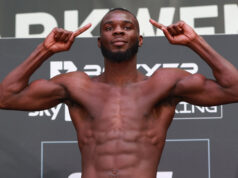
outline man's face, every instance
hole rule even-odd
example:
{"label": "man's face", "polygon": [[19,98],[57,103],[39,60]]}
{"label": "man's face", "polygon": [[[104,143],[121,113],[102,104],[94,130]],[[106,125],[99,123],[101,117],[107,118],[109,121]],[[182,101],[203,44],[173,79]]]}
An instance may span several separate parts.
{"label": "man's face", "polygon": [[134,16],[129,13],[124,11],[116,10],[117,11],[113,11],[106,15],[102,21],[101,26],[101,36],[98,40],[98,46],[100,47],[105,58],[112,61],[119,62],[123,61],[128,60],[131,58],[137,53],[138,47],[142,45],[142,38],[139,34],[139,27],[138,23],[134,17]]}

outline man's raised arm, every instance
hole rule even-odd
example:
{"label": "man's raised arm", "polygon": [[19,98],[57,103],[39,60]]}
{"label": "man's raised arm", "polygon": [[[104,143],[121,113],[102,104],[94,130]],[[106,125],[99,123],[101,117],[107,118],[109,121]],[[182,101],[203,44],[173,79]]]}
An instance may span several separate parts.
{"label": "man's raised arm", "polygon": [[74,32],[72,32],[57,28],[53,29],[51,33],[47,36],[43,43],[41,43],[25,61],[8,74],[5,78],[0,84],[0,108],[5,109],[28,110],[40,110],[51,107],[57,104],[63,100],[66,96],[66,92],[64,88],[60,83],[59,77],[56,77],[50,80],[46,80],[42,79],[34,81],[30,84],[28,83],[31,76],[40,65],[52,55],[57,52],[69,50],[75,38],[80,34],[87,30],[91,25],[90,23]]}
{"label": "man's raised arm", "polygon": [[200,74],[196,74],[192,75],[184,71],[178,71],[178,79],[175,86],[172,94],[179,97],[183,100],[189,102],[193,104],[202,105],[216,105],[234,102],[238,102],[238,71],[233,65],[214,50],[201,36],[197,35],[195,31],[188,25],[185,22],[181,21],[168,27],[158,23],[151,19],[150,22],[156,27],[162,30],[165,35],[170,43],[173,44],[184,45],[190,48],[198,54],[211,68],[215,77],[215,81],[207,79]]}

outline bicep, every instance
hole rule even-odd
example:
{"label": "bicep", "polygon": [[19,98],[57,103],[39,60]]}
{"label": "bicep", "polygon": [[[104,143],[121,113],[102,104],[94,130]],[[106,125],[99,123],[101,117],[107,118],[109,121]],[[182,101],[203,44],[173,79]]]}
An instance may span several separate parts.
{"label": "bicep", "polygon": [[229,88],[225,88],[218,84],[216,81],[205,78],[203,75],[199,74],[193,74],[195,75],[190,75],[181,80],[176,84],[175,91],[175,95],[181,99],[183,101],[189,102],[189,103],[197,105],[209,106],[216,105],[227,104],[225,103],[235,102],[238,98],[234,96]]}
{"label": "bicep", "polygon": [[64,87],[53,80],[47,80],[42,79],[34,81],[28,85],[25,89],[18,93],[12,94],[11,96],[7,97],[7,99],[5,102],[6,107],[5,109],[28,110],[41,110],[49,108],[54,106],[61,102],[65,97],[66,96]]}

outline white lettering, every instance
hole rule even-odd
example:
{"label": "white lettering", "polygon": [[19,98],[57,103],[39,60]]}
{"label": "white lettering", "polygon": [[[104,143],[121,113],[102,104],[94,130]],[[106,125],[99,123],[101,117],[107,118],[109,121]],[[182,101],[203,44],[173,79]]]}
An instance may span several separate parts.
{"label": "white lettering", "polygon": [[28,115],[30,117],[34,117],[39,115],[39,111],[35,111],[33,112],[29,112]]}
{"label": "white lettering", "polygon": [[63,104],[59,104],[55,107],[51,108],[52,113],[53,111],[53,116],[52,116],[51,120],[55,120],[57,116],[62,105]]}
{"label": "white lettering", "polygon": [[211,107],[205,107],[206,111],[212,113],[216,113],[217,111],[217,106],[213,106]]}
{"label": "white lettering", "polygon": [[[41,12],[43,13],[32,13],[16,14],[16,19],[15,36],[18,38],[39,38],[47,36],[51,31],[54,27],[57,27],[57,23],[55,19],[51,14],[45,13]],[[30,34],[30,26],[33,25],[39,25],[43,26],[43,30],[44,29],[41,33],[37,34]]]}
{"label": "white lettering", "polygon": [[238,19],[237,21],[238,15],[238,5],[236,4],[232,4],[228,5],[225,5],[224,8],[224,14],[225,18],[224,16],[225,26],[225,33],[228,34],[234,34],[238,33]]}
{"label": "white lettering", "polygon": [[184,70],[193,74],[197,73],[198,71],[198,65],[194,63],[181,63],[181,65],[178,63],[165,63],[161,64],[156,64],[150,68],[147,64],[137,64],[137,69],[142,69],[146,72],[145,74],[146,76],[150,76],[158,69],[162,66],[164,68],[180,68]]}
{"label": "white lettering", "polygon": [[192,106],[192,110],[191,108],[192,113],[195,113],[195,109],[197,109],[201,112],[204,113],[205,111],[205,107],[197,106]]}
{"label": "white lettering", "polygon": [[[36,12],[32,13],[24,13],[16,14],[15,21],[15,37],[20,38],[39,38],[46,37],[50,32],[53,28],[58,26],[55,18],[51,14],[44,12]],[[214,18],[218,17],[218,5],[208,5],[206,6],[199,6],[181,7],[178,9],[180,12],[180,19],[183,20],[191,26],[200,34],[215,34],[215,27],[211,26],[207,27],[195,27],[195,20],[201,18]],[[238,34],[238,21],[236,20],[238,17],[238,4],[224,4],[224,24],[225,34]],[[148,8],[138,8],[137,15],[138,20],[141,28],[141,34],[145,36],[162,36],[163,32],[159,29],[154,30],[155,28],[149,23],[150,15]],[[80,26],[81,27],[88,23],[92,23],[92,27],[80,35],[80,37],[91,37],[93,36],[92,32],[95,28],[100,22],[103,17],[109,10],[107,9],[93,9],[91,13],[87,16]],[[79,27],[79,10],[65,10],[64,13],[64,28],[71,31],[76,31]],[[174,23],[175,7],[161,7],[159,10],[158,21],[159,22],[167,26]],[[36,34],[30,34],[30,27],[33,25],[37,25],[43,27],[41,32],[39,32]]]}
{"label": "white lettering", "polygon": [[160,178],[172,178],[173,176],[173,172],[157,172],[157,176],[155,177]]}
{"label": "white lettering", "polygon": [[39,116],[44,116],[44,114],[47,116],[51,116],[50,112],[48,111],[50,110],[44,110],[39,112]]}
{"label": "white lettering", "polygon": [[170,63],[166,64],[163,64],[163,68],[177,68],[179,65],[179,63]]}
{"label": "white lettering", "polygon": [[94,9],[89,15],[83,22],[80,27],[82,27],[87,24],[90,23],[93,25],[86,31],[79,36],[81,37],[91,37],[93,36],[91,32],[93,31],[93,30],[99,23],[103,17],[109,10],[107,9]]}
{"label": "white lettering", "polygon": [[[145,71],[145,75],[147,76],[151,76],[155,71],[161,67],[166,68],[180,68],[193,74],[198,72],[198,65],[194,63],[180,63],[182,64],[176,63],[165,63],[161,64],[157,63],[150,67],[146,64],[137,64],[137,69],[141,69]],[[62,73],[63,70],[63,73],[76,71],[78,69],[72,61],[53,61],[51,62],[50,63],[50,78],[51,78]],[[101,74],[104,70],[100,65],[94,64],[86,64],[83,69],[86,74],[90,76],[97,76]]]}
{"label": "white lettering", "polygon": [[77,71],[77,68],[72,61],[63,61],[63,70],[66,70],[66,72],[72,72]]}
{"label": "white lettering", "polygon": [[51,61],[50,64],[50,78],[55,77],[57,75],[62,74],[60,73],[65,73],[70,72],[77,71],[77,68],[72,61]]}
{"label": "white lettering", "polygon": [[[37,111],[33,112],[29,112],[28,115],[30,117],[35,117],[37,116],[42,117],[46,116],[47,117],[51,117],[52,122],[53,121],[56,120],[57,116],[58,116],[59,112],[63,105],[64,105],[65,111],[65,121],[71,121],[71,118],[69,112],[68,106],[64,104],[59,104],[55,107],[53,107],[49,110]],[[51,114],[50,112],[51,110]]]}
{"label": "white lettering", "polygon": [[46,116],[51,116],[50,112],[48,111],[50,110],[41,110],[43,111],[30,112],[29,111],[28,116],[33,117],[40,116],[41,117],[45,115]]}
{"label": "white lettering", "polygon": [[70,115],[69,110],[67,105],[65,105],[65,121],[72,121]]}
{"label": "white lettering", "polygon": [[101,72],[101,67],[98,65],[85,65],[84,70],[85,73],[90,76],[96,76],[100,75],[102,71]]}
{"label": "white lettering", "polygon": [[[159,18],[158,22],[166,26],[167,26],[173,23],[174,16],[175,10],[175,8],[173,7],[170,7],[166,8],[161,8],[160,11]],[[163,32],[159,29],[157,28],[156,36],[163,36]]]}
{"label": "white lettering", "polygon": [[[172,178],[173,174],[173,172],[157,172],[157,176],[155,177],[160,178]],[[81,173],[73,173],[71,174],[70,174],[68,178],[81,178]]]}
{"label": "white lettering", "polygon": [[182,69],[183,69],[192,74],[194,74],[198,72],[198,65],[194,63],[182,63],[180,67]]}
{"label": "white lettering", "polygon": [[150,17],[151,19],[148,8],[139,8],[137,14],[137,18],[139,23],[140,29],[140,34],[144,36],[155,36],[155,32],[154,31],[153,26],[149,21]]}
{"label": "white lettering", "polygon": [[51,78],[60,74],[60,71],[58,71],[63,69],[63,62],[61,61],[51,61],[50,64],[50,78]]}
{"label": "white lettering", "polygon": [[188,106],[189,104],[185,102],[181,102],[178,104],[183,106],[183,110],[178,111],[176,108],[175,113],[191,113],[191,110],[188,109]]}
{"label": "white lettering", "polygon": [[64,14],[64,28],[67,30],[72,31],[76,31],[78,28],[78,10],[71,10],[69,11],[65,11]]}
{"label": "white lettering", "polygon": [[201,28],[195,27],[195,19],[202,18],[206,18],[217,17],[218,15],[218,9],[217,5],[209,5],[211,6],[206,6],[188,7],[184,7],[180,8],[180,19],[183,20],[192,27],[193,27],[196,32],[200,34],[214,34],[215,32],[215,31],[214,27],[199,27]]}
{"label": "white lettering", "polygon": [[195,113],[217,113],[218,111],[218,107],[216,106],[206,107],[202,106],[192,105],[186,102],[181,102],[177,105],[179,106],[177,107],[175,112],[178,113],[182,114]]}
{"label": "white lettering", "polygon": [[160,64],[156,64],[151,68],[146,64],[137,64],[137,68],[138,70],[141,66],[146,72],[145,76],[146,74],[146,76],[150,76],[162,65]]}

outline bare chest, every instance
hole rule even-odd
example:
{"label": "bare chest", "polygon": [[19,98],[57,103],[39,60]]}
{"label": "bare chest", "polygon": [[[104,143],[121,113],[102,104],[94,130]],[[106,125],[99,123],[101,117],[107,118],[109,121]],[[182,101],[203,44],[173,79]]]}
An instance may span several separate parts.
{"label": "bare chest", "polygon": [[174,106],[167,104],[161,103],[163,104],[156,105],[154,98],[155,97],[151,97],[150,93],[145,93],[141,88],[137,86],[123,88],[111,87],[105,88],[91,92],[90,90],[84,93],[80,99],[84,101],[82,107],[80,106],[72,107],[70,110],[72,118],[79,126],[83,122],[88,123],[93,130],[103,131],[112,129],[135,130],[144,130],[151,127],[156,127],[153,123],[157,122],[161,122],[160,125],[166,120],[170,120],[173,115],[174,111]]}
{"label": "bare chest", "polygon": [[100,125],[100,123],[109,124],[108,127],[122,127],[124,125],[128,125],[131,120],[131,122],[138,121],[144,116],[147,111],[148,113],[148,108],[144,102],[146,102],[141,99],[140,91],[138,90],[132,90],[128,88],[109,88],[108,90],[102,91],[94,98],[93,98],[88,102],[86,107],[88,112],[91,117],[92,121],[93,121],[98,125]]}

